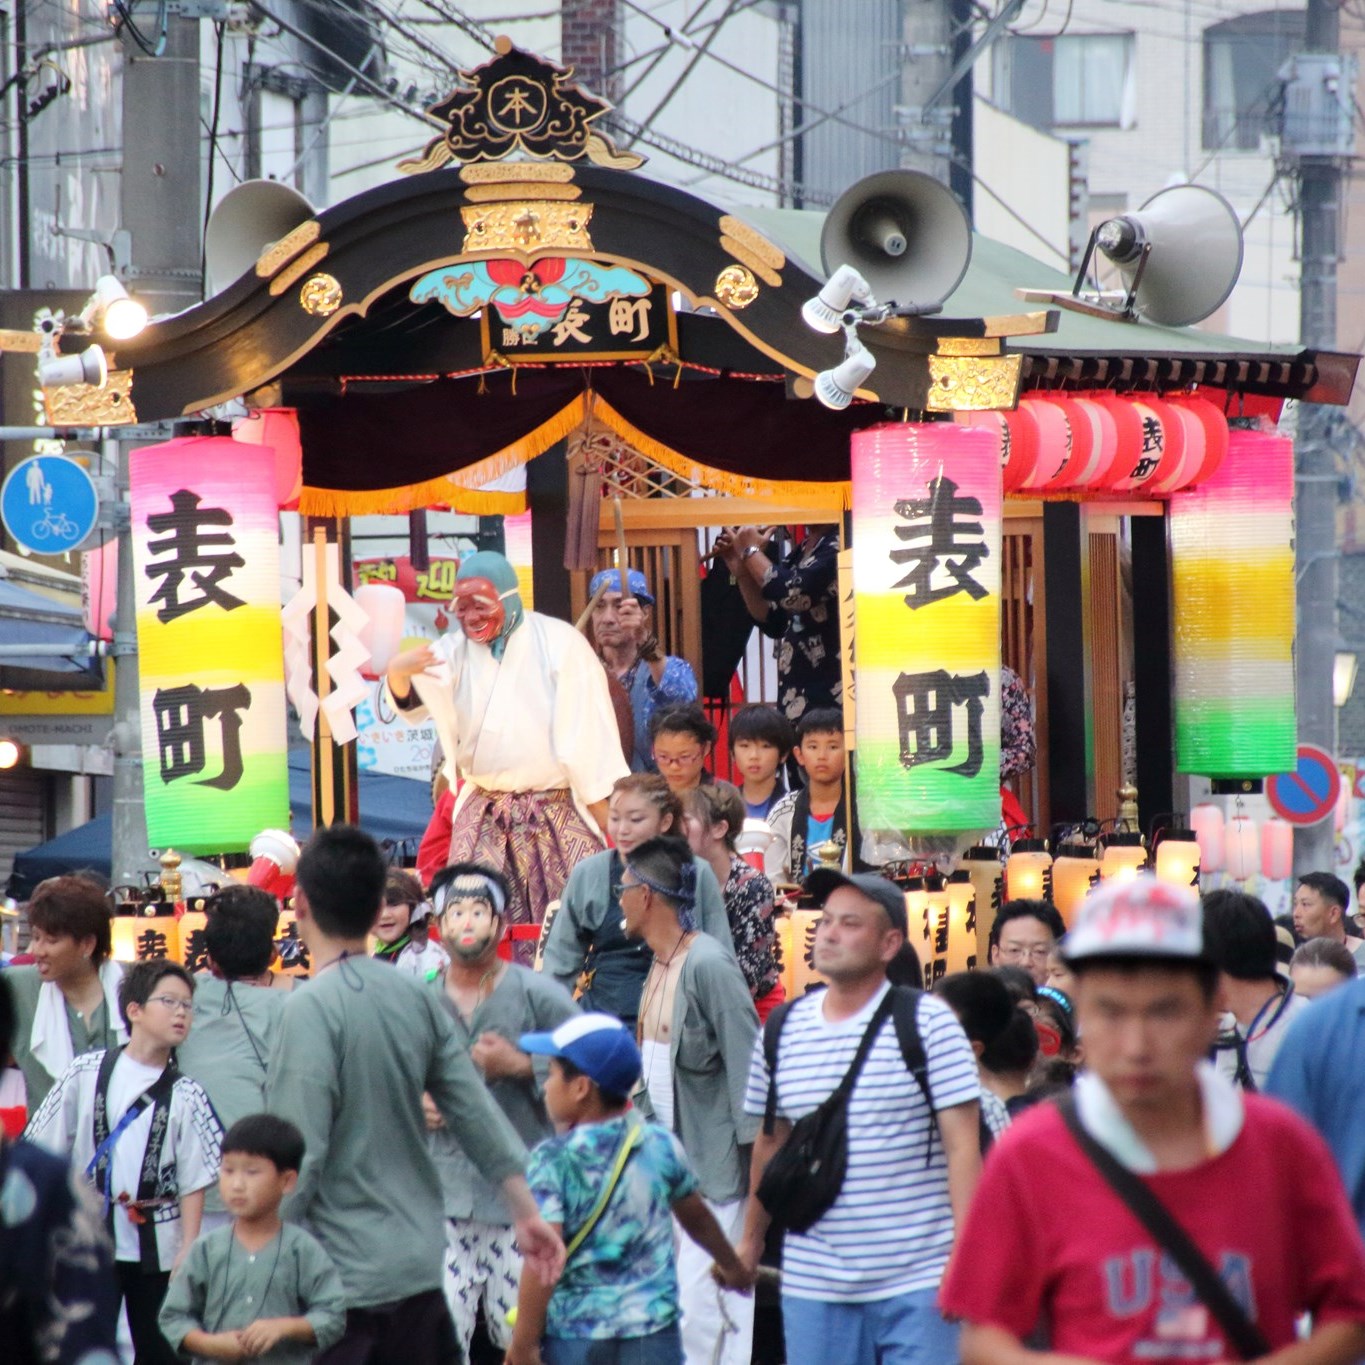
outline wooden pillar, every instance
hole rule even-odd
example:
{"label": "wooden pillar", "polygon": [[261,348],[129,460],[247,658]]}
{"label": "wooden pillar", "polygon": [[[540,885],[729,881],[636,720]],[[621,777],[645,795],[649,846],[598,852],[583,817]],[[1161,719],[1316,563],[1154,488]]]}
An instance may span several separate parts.
{"label": "wooden pillar", "polygon": [[1082,508],[1075,502],[1046,503],[1043,510],[1044,580],[1047,608],[1046,664],[1048,727],[1048,767],[1052,823],[1079,821],[1091,813],[1091,715],[1086,623],[1086,560]]}
{"label": "wooden pillar", "polygon": [[568,496],[567,444],[561,441],[527,464],[527,501],[531,512],[532,578],[536,610],[572,622],[570,577],[564,566]]}
{"label": "wooden pillar", "polygon": [[1174,810],[1173,698],[1171,586],[1166,517],[1131,517],[1133,634],[1136,725],[1136,783],[1139,795],[1140,828],[1148,829],[1154,816]]}
{"label": "wooden pillar", "polygon": [[[326,594],[336,580],[327,572],[328,546],[336,546],[340,586],[348,592],[352,587],[350,530],[348,518],[306,517],[302,553],[311,559],[317,587],[317,602],[310,616],[314,688],[320,702],[332,691],[332,681],[325,665],[334,648],[330,633],[338,618],[328,606]],[[357,744],[336,744],[326,712],[319,708],[312,748],[312,812],[315,829],[339,823],[359,823]]]}

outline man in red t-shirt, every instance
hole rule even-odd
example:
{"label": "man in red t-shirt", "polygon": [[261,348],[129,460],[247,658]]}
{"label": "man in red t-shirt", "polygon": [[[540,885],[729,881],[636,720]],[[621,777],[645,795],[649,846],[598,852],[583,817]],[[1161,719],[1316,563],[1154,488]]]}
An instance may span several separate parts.
{"label": "man in red t-shirt", "polygon": [[[1106,885],[1089,898],[1063,945],[1063,955],[1078,979],[1076,1005],[1088,1065],[1073,1094],[1081,1127],[1148,1186],[1202,1252],[1273,1350],[1261,1359],[1291,1365],[1347,1365],[1365,1356],[1365,1249],[1327,1147],[1307,1124],[1271,1099],[1239,1092],[1205,1060],[1217,1027],[1216,970],[1204,954],[1201,907],[1194,894],[1145,877]],[[1042,1105],[1008,1129],[991,1153],[940,1293],[944,1314],[965,1320],[961,1357],[967,1365],[1079,1365],[1083,1362],[1147,1365],[1154,1361],[1221,1362],[1242,1358],[1180,1272],[1102,1176],[1053,1105]],[[1297,1341],[1295,1318],[1311,1313],[1312,1335]],[[1040,1333],[1050,1341],[1052,1355],[1023,1345]]]}

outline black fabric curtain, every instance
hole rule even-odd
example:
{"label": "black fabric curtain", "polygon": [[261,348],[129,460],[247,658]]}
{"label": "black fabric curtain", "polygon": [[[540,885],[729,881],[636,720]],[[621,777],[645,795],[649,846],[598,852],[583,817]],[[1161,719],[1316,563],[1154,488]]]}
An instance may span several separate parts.
{"label": "black fabric curtain", "polygon": [[702,464],[749,478],[838,483],[849,479],[849,438],[853,431],[886,419],[887,410],[876,404],[855,404],[843,412],[830,411],[814,400],[789,399],[784,384],[687,374],[675,389],[671,375],[648,376],[636,367],[528,369],[484,375],[462,378],[381,393],[352,392],[323,406],[299,409],[304,481],[310,487],[356,491],[404,486],[442,477],[475,463],[531,434],[591,385],[627,421],[654,440]]}

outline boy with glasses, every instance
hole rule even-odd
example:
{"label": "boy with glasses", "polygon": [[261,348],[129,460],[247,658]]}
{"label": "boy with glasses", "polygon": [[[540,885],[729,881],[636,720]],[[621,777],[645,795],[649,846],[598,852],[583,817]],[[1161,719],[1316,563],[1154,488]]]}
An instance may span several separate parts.
{"label": "boy with glasses", "polygon": [[130,1038],[124,1047],[81,1054],[63,1073],[28,1126],[27,1138],[69,1159],[95,1185],[114,1242],[116,1276],[136,1354],[136,1365],[174,1365],[178,1357],[160,1332],[157,1318],[172,1274],[199,1233],[206,1189],[218,1178],[222,1127],[203,1087],[179,1072],[174,1053],[190,1031],[194,985],[192,977],[174,961],[141,961],[128,969],[119,986],[119,1008]]}

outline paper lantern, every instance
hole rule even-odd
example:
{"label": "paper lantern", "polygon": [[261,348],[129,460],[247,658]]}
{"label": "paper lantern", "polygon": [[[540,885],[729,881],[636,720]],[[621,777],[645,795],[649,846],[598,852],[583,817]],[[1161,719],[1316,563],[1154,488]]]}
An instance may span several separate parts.
{"label": "paper lantern", "polygon": [[1048,481],[1042,486],[1044,491],[1053,492],[1072,487],[1078,483],[1080,474],[1095,465],[1097,457],[1097,439],[1102,440],[1103,432],[1097,432],[1097,424],[1087,409],[1083,408],[1071,397],[1061,394],[1051,394],[1044,400],[1059,409],[1065,417],[1069,439],[1066,449],[1066,458]]}
{"label": "paper lantern", "polygon": [[1071,461],[1073,433],[1067,410],[1056,402],[1051,395],[1032,395],[1020,401],[1019,408],[1033,419],[1038,431],[1037,457],[1031,470],[1025,473],[1019,489],[1024,492],[1037,492],[1053,486]]}
{"label": "paper lantern", "polygon": [[112,942],[112,958],[125,962],[168,959],[176,962],[181,960],[180,922],[167,906],[156,906],[153,914],[116,915],[111,919]]}
{"label": "paper lantern", "polygon": [[1278,818],[1269,818],[1261,828],[1261,875],[1270,880],[1282,880],[1291,876],[1293,869],[1293,828],[1288,822]]}
{"label": "paper lantern", "polygon": [[1147,850],[1139,833],[1128,831],[1117,831],[1104,837],[1100,866],[1100,875],[1103,880],[1129,880],[1147,866]]}
{"label": "paper lantern", "polygon": [[1008,493],[1016,491],[1038,463],[1039,435],[1037,420],[1028,409],[954,413],[954,420],[961,426],[989,431],[997,439],[1002,471],[1003,492]]}
{"label": "paper lantern", "polygon": [[1006,902],[1021,899],[1050,899],[1052,858],[1045,841],[1037,839],[1021,839],[1014,842],[1005,864],[1004,879],[1004,898]]}
{"label": "paper lantern", "polygon": [[301,445],[297,413],[293,408],[260,409],[234,423],[232,429],[233,440],[270,448],[274,456],[276,505],[278,509],[292,510],[298,506],[302,486]]}
{"label": "paper lantern", "polygon": [[188,910],[180,917],[178,926],[179,944],[179,960],[191,974],[208,970],[208,959],[205,933],[207,914],[202,910]]}
{"label": "paper lantern", "polygon": [[1253,818],[1243,815],[1236,815],[1228,822],[1225,840],[1227,874],[1236,881],[1246,881],[1257,874],[1260,866],[1260,851],[1257,825]]}
{"label": "paper lantern", "polygon": [[1130,476],[1144,458],[1144,434],[1142,417],[1130,400],[1108,391],[1096,391],[1093,400],[1103,406],[1114,424],[1116,444],[1114,456],[1107,469],[1097,473],[1092,488],[1109,490]]}
{"label": "paper lantern", "polygon": [[1200,871],[1205,874],[1222,870],[1225,862],[1225,821],[1222,809],[1210,803],[1201,803],[1193,808],[1190,815],[1190,824],[1200,848]]}
{"label": "paper lantern", "polygon": [[1184,429],[1171,415],[1169,405],[1149,395],[1141,395],[1128,400],[1127,405],[1138,417],[1140,435],[1131,459],[1116,464],[1109,486],[1116,492],[1130,494],[1143,492],[1149,483],[1162,471],[1168,474],[1179,465],[1184,446]]}
{"label": "paper lantern", "polygon": [[[924,908],[921,915],[922,941],[919,957],[924,967],[925,985],[930,988],[947,973],[950,941],[950,902],[944,878],[939,873],[933,873],[923,879]],[[916,923],[912,918],[909,923],[912,936],[916,930]]]}
{"label": "paper lantern", "polygon": [[947,971],[951,973],[975,968],[978,963],[976,936],[976,891],[969,873],[960,867],[948,876],[946,886],[949,931]]}
{"label": "paper lantern", "polygon": [[1171,446],[1174,458],[1163,459],[1162,463],[1146,486],[1146,492],[1152,497],[1163,497],[1195,483],[1204,467],[1207,452],[1208,438],[1204,422],[1187,404],[1171,402],[1166,405],[1170,422],[1180,428],[1180,442]]}
{"label": "paper lantern", "polygon": [[145,811],[150,844],[192,854],[243,850],[262,828],[288,825],[288,781],[274,456],[270,449],[223,438],[188,438],[134,451],[130,460],[130,494],[135,573]]}
{"label": "paper lantern", "polygon": [[1090,845],[1078,843],[1065,843],[1058,846],[1052,866],[1052,901],[1069,929],[1086,897],[1099,878],[1100,862],[1095,850]]}
{"label": "paper lantern", "polygon": [[852,559],[859,641],[855,766],[858,821],[864,831],[897,831],[903,834],[956,833],[994,828],[999,824],[1001,478],[997,442],[986,430],[939,423],[879,425],[852,435],[853,530]]}
{"label": "paper lantern", "polygon": [[1205,399],[1194,397],[1183,397],[1171,401],[1201,424],[1203,429],[1205,446],[1202,463],[1191,480],[1195,484],[1200,484],[1210,479],[1219,471],[1229,452],[1231,435],[1226,416],[1217,406]]}
{"label": "paper lantern", "polygon": [[989,938],[1002,901],[1003,891],[1003,870],[998,849],[987,845],[977,845],[965,850],[960,859],[960,870],[966,873],[972,885],[974,896],[976,936],[975,952],[977,961],[983,963],[987,962]]}
{"label": "paper lantern", "polygon": [[1198,889],[1202,851],[1193,830],[1169,829],[1162,832],[1155,851],[1155,874],[1158,880],[1174,886],[1191,887]]}
{"label": "paper lantern", "polygon": [[782,959],[782,979],[787,1000],[796,999],[807,991],[812,984],[821,982],[825,979],[815,971],[812,961],[815,931],[821,915],[820,910],[795,910],[777,916],[775,923]]}
{"label": "paper lantern", "polygon": [[516,572],[519,590],[525,610],[534,610],[532,512],[526,511],[515,515],[509,514],[503,516],[504,554]]}
{"label": "paper lantern", "polygon": [[375,678],[384,674],[394,655],[398,653],[405,633],[406,599],[402,590],[389,584],[367,583],[355,589],[352,596],[365,614],[366,622],[357,635],[369,656],[369,662],[361,671],[363,676]]}
{"label": "paper lantern", "polygon": [[1118,424],[1109,405],[1093,393],[1077,393],[1072,397],[1070,407],[1074,427],[1084,425],[1089,431],[1090,437],[1087,458],[1083,461],[1074,461],[1068,466],[1065,486],[1081,490],[1104,487],[1107,482],[1119,453],[1119,433]]}
{"label": "paper lantern", "polygon": [[113,619],[117,602],[118,568],[118,537],[111,536],[97,549],[84,552],[81,557],[82,598],[86,631],[95,638],[107,641],[113,640]]}
{"label": "paper lantern", "polygon": [[1213,478],[1171,498],[1169,515],[1173,586],[1176,760],[1178,771],[1218,778],[1259,777],[1294,770],[1297,748],[1293,651],[1295,607],[1292,445],[1287,439],[1259,432],[1240,430],[1230,433],[1228,458]]}

